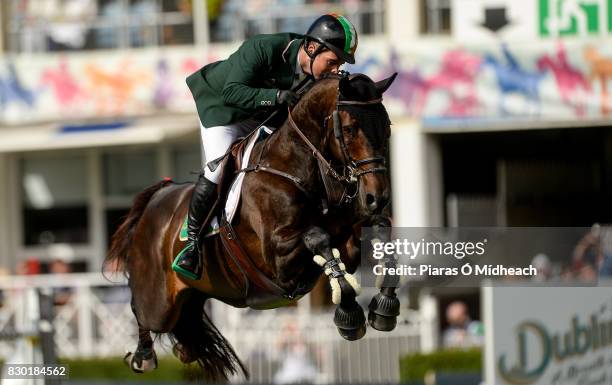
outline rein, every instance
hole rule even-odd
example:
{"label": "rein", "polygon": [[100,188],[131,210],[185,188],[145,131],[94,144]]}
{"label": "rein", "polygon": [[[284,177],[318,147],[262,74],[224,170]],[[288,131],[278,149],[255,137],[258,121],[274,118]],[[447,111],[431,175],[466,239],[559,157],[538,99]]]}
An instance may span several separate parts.
{"label": "rein", "polygon": [[[371,105],[381,103],[382,98],[364,101],[337,100],[333,113],[324,119],[323,126],[325,128],[329,119],[332,118],[334,134],[340,144],[344,160],[342,174],[335,170],[330,163],[300,129],[295,122],[289,108],[288,115],[288,121],[290,126],[310,149],[313,156],[317,159],[321,176],[327,195],[327,201],[336,206],[350,203],[357,195],[359,188],[359,181],[361,176],[371,173],[383,173],[387,171],[384,157],[376,157],[354,160],[347,148],[342,131],[343,127],[340,122],[339,107],[351,105]],[[258,161],[256,165],[243,168],[237,172],[261,171],[280,176],[290,181],[307,196],[312,199],[312,195],[308,191],[303,182],[299,178],[285,172],[261,165]],[[382,166],[363,169],[359,168],[372,163],[381,163]],[[324,198],[322,206],[325,214],[327,211],[327,203]]]}

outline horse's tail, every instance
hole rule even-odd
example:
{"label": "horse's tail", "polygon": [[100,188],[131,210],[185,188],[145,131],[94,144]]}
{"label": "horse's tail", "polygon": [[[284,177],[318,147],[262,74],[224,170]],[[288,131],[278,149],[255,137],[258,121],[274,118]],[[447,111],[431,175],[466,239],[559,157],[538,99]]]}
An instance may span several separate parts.
{"label": "horse's tail", "polygon": [[204,307],[207,297],[196,291],[191,291],[183,304],[179,318],[169,335],[172,342],[178,342],[185,356],[190,358],[185,363],[196,361],[202,369],[204,378],[208,381],[227,381],[231,375],[242,374],[248,379],[249,374],[230,344],[222,335],[212,322],[206,312]]}
{"label": "horse's tail", "polygon": [[112,236],[111,245],[103,264],[103,272],[107,267],[112,266],[111,271],[122,271],[126,274],[125,264],[127,259],[129,246],[131,242],[132,229],[136,226],[150,200],[155,193],[173,182],[169,179],[163,179],[163,180],[147,188],[135,196],[132,206],[127,216]]}

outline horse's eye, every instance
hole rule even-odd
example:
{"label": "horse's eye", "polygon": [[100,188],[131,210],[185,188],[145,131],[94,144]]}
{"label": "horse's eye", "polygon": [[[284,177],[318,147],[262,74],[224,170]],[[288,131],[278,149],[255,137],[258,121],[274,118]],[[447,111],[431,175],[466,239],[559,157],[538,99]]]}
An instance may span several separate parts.
{"label": "horse's eye", "polygon": [[345,125],[347,126],[343,126],[343,131],[344,129],[345,134],[352,136],[353,136],[356,131],[357,131],[357,127],[354,125]]}

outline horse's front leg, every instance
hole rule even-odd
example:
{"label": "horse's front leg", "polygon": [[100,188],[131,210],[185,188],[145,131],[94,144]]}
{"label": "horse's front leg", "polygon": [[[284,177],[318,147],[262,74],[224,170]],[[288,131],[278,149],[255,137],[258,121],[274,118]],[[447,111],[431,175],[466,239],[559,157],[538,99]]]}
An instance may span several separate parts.
{"label": "horse's front leg", "polygon": [[361,306],[354,300],[360,291],[360,287],[355,278],[347,272],[345,267],[340,258],[340,253],[336,248],[332,249],[330,243],[330,235],[319,227],[312,227],[304,233],[302,238],[307,248],[315,254],[313,260],[319,265],[324,268],[324,272],[328,276],[332,290],[332,302],[337,305],[334,317],[334,322],[338,330],[342,337],[348,340],[356,340],[361,338],[365,335],[366,329],[364,312]]}
{"label": "horse's front leg", "polygon": [[[381,331],[390,331],[394,329],[397,323],[397,317],[400,313],[400,303],[395,292],[399,282],[399,276],[383,274],[377,277],[376,284],[380,291],[371,301],[369,305],[368,322],[375,329]],[[389,242],[391,235],[391,222],[388,217],[380,216],[376,216],[371,223],[372,228],[372,235],[369,241],[376,242]],[[395,268],[397,264],[396,256],[386,255],[378,263],[385,268]]]}

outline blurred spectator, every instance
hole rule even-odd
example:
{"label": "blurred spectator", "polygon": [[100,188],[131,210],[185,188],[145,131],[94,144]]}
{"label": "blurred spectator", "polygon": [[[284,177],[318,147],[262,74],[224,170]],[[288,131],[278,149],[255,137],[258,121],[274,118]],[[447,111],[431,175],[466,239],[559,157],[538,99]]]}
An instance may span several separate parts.
{"label": "blurred spectator", "polygon": [[284,326],[279,342],[281,346],[280,349],[284,358],[279,369],[274,376],[274,384],[296,384],[315,383],[317,379],[318,371],[312,362],[308,353],[308,348],[298,327],[297,326],[297,320],[289,319]]}
{"label": "blurred spectator", "polygon": [[88,31],[88,24],[95,16],[97,12],[97,5],[96,0],[40,0],[30,2],[29,6],[30,8],[28,13],[32,16],[36,16],[46,21],[49,50],[53,51],[76,50],[81,49],[85,46],[86,38]]}
{"label": "blurred spectator", "polygon": [[[70,264],[74,259],[74,251],[71,246],[64,244],[54,244],[49,247],[48,253],[51,259],[48,268],[49,274],[68,274],[72,272],[72,269]],[[67,303],[72,295],[73,291],[71,287],[56,287],[54,290],[54,305],[63,305]]]}
{"label": "blurred spectator", "polygon": [[582,282],[587,283],[594,283],[596,282],[598,277],[598,273],[596,269],[593,265],[589,264],[586,264],[579,269],[577,273],[577,279]]}
{"label": "blurred spectator", "polygon": [[568,264],[569,265],[563,265],[561,268],[560,275],[560,279],[562,282],[569,283],[573,281],[574,281],[574,274],[572,266]]}
{"label": "blurred spectator", "polygon": [[164,13],[170,12],[180,14],[185,21],[186,22],[169,25],[163,25],[162,30],[162,45],[170,45],[191,44],[194,42],[193,27],[193,15],[192,0],[172,0],[165,4],[163,10]]}
{"label": "blurred spectator", "polygon": [[466,348],[478,346],[482,346],[484,336],[482,323],[478,321],[472,321],[468,313],[467,305],[461,301],[456,301],[449,304],[446,310],[446,319],[449,325],[443,334],[443,346],[446,348]]}
{"label": "blurred spectator", "polygon": [[159,10],[155,0],[139,0],[132,4],[130,8],[130,47],[142,47],[149,44],[146,42],[156,41],[155,33],[157,32],[155,18]]}
{"label": "blurred spectator", "polygon": [[95,47],[104,49],[113,48],[118,46],[120,22],[120,18],[122,14],[122,5],[120,4],[120,0],[107,0],[101,5],[100,18],[104,26],[96,29],[95,34]]}
{"label": "blurred spectator", "polygon": [[587,234],[579,241],[574,250],[573,259],[574,269],[580,272],[581,279],[591,279],[591,269],[595,271],[595,275],[601,278],[607,278],[612,277],[612,230],[609,226],[605,226],[595,223]]}
{"label": "blurred spectator", "polygon": [[546,254],[540,253],[532,258],[531,264],[537,271],[537,275],[531,278],[533,281],[540,282],[548,281],[552,278],[553,268],[552,264],[549,258]]}
{"label": "blurred spectator", "polygon": [[29,257],[26,261],[21,261],[17,263],[15,274],[18,275],[35,275],[41,273],[41,265],[39,260],[33,257]]}

